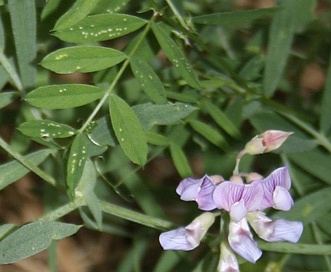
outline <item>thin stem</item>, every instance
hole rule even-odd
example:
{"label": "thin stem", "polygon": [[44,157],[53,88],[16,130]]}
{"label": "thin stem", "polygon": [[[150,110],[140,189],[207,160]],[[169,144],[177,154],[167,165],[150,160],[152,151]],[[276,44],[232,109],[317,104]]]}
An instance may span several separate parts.
{"label": "thin stem", "polygon": [[33,172],[51,185],[53,186],[57,186],[57,183],[55,179],[51,176],[39,168],[39,167],[32,163],[23,156],[15,151],[0,137],[0,147],[1,147],[9,154],[15,159],[23,165],[29,169]]}
{"label": "thin stem", "polygon": [[284,112],[278,112],[288,119],[294,123],[308,133],[314,137],[319,143],[322,146],[327,150],[330,152],[331,152],[331,144],[327,137],[324,135],[320,133],[315,130],[310,126],[303,122],[299,119],[296,117],[292,115],[290,115]]}
{"label": "thin stem", "polygon": [[85,201],[81,198],[76,198],[75,200],[64,205],[42,216],[35,221],[39,222],[42,221],[42,222],[46,221],[47,222],[51,221],[55,221],[66,215],[80,207],[84,206],[85,205]]}
{"label": "thin stem", "polygon": [[189,28],[183,18],[180,14],[176,7],[172,2],[172,0],[166,0],[167,3],[170,8],[179,22],[182,26],[184,28],[188,30],[189,30]]}
{"label": "thin stem", "polygon": [[91,114],[80,129],[79,128],[79,133],[82,133],[88,126],[97,114],[109,96],[113,91],[119,80],[123,74],[125,70],[130,63],[130,59],[135,53],[149,31],[151,27],[152,23],[155,19],[156,17],[156,13],[154,13],[151,19],[147,24],[143,32],[142,32],[140,37],[125,60],[116,76],[100,101]]}
{"label": "thin stem", "polygon": [[234,167],[233,174],[235,176],[239,175],[239,166],[241,158],[245,155],[245,150],[241,150],[243,151],[240,151],[238,155],[237,154],[235,169]]}
{"label": "thin stem", "polygon": [[103,212],[122,218],[142,225],[156,229],[163,230],[170,229],[168,228],[174,227],[173,223],[172,223],[168,221],[153,217],[134,211],[133,210],[121,207],[104,201],[99,201],[100,206]]}

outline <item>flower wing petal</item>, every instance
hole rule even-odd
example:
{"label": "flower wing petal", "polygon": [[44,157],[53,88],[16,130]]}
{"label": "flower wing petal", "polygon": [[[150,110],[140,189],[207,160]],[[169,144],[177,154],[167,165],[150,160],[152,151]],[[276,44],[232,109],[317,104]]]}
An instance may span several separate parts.
{"label": "flower wing petal", "polygon": [[180,195],[180,199],[186,201],[190,201],[195,200],[201,188],[201,185],[203,181],[203,179],[199,179],[187,178],[180,182],[176,190],[177,194]]}
{"label": "flower wing petal", "polygon": [[161,245],[164,250],[180,250],[187,251],[192,250],[198,246],[199,244],[194,244],[190,243],[188,239],[187,240],[188,231],[183,227],[179,227],[179,228],[165,232],[161,233],[159,237],[159,241]]}
{"label": "flower wing petal", "polygon": [[208,211],[212,210],[216,208],[216,206],[213,199],[213,193],[216,186],[214,184],[208,176],[205,176],[202,183],[201,188],[195,200],[198,204],[199,209],[206,211]]}

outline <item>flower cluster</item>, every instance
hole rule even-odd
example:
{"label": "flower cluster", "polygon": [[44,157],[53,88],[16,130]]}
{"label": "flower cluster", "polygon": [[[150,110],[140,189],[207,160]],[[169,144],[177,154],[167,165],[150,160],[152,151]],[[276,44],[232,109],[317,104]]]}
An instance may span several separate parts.
{"label": "flower cluster", "polygon": [[[181,200],[188,201],[196,201],[200,210],[206,211],[187,226],[166,232],[160,235],[160,244],[166,250],[191,250],[197,247],[210,226],[212,225],[216,216],[220,213],[213,213],[209,211],[216,209],[229,212],[229,221],[227,241],[221,244],[221,256],[219,264],[219,271],[239,271],[238,265],[233,251],[248,261],[254,263],[261,257],[262,253],[253,237],[249,225],[261,239],[271,242],[284,241],[296,243],[299,239],[303,230],[303,226],[301,222],[278,219],[274,221],[267,217],[263,211],[268,208],[286,211],[290,210],[293,204],[293,200],[289,192],[291,185],[291,181],[288,169],[286,166],[277,169],[264,179],[259,175],[254,173],[246,177],[246,184],[242,180],[242,175],[235,173],[234,178],[229,181],[224,180],[222,176],[210,176],[206,175],[200,179],[187,178],[181,181],[177,188],[176,192],[180,195]],[[268,136],[269,144],[265,148],[272,150],[280,146],[279,141],[283,141],[291,134],[282,132],[280,134],[285,136],[281,137],[274,131],[268,131],[263,134]],[[247,144],[245,148],[249,146],[249,152],[256,152],[252,148],[258,136],[252,139],[253,145]],[[270,135],[275,136],[276,141],[270,141]]]}

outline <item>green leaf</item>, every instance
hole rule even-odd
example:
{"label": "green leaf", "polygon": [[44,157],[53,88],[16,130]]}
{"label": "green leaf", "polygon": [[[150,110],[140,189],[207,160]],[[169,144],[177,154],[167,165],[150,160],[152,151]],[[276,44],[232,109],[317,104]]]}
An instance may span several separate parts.
{"label": "green leaf", "polygon": [[29,137],[36,138],[65,138],[70,137],[77,133],[77,131],[73,128],[67,125],[48,120],[30,120],[32,121],[25,122],[19,125],[18,130],[23,134]]}
{"label": "green leaf", "polygon": [[186,81],[192,88],[200,89],[200,85],[196,75],[191,65],[182,51],[179,47],[170,36],[165,25],[160,23],[159,24],[153,23],[152,26],[153,33],[168,59],[178,71],[179,73]]}
{"label": "green leaf", "polygon": [[287,154],[290,160],[312,175],[318,178],[327,184],[331,184],[331,167],[330,169],[331,162],[331,158],[329,154],[325,154],[317,149],[299,153]]}
{"label": "green leaf", "polygon": [[110,106],[110,113],[111,121],[116,137],[119,142],[121,147],[128,158],[133,162],[139,165],[144,165],[147,160],[147,144],[144,132],[138,118],[133,110],[126,102],[116,95],[111,95],[109,100]]}
{"label": "green leaf", "polygon": [[119,12],[127,7],[130,0],[111,0],[113,1],[105,0],[99,0],[98,3],[92,13],[96,14],[101,13],[105,13],[105,11],[109,13],[119,13]]}
{"label": "green leaf", "polygon": [[77,134],[72,143],[71,146],[68,159],[67,166],[67,181],[66,181],[68,189],[68,192],[71,197],[75,196],[75,190],[81,179],[87,158],[88,158],[85,135],[81,134]]}
{"label": "green leaf", "polygon": [[192,173],[191,168],[185,155],[181,148],[176,143],[172,142],[171,142],[169,147],[171,156],[174,164],[178,172],[182,178],[192,176]]}
{"label": "green leaf", "polygon": [[99,229],[101,229],[102,225],[102,211],[97,197],[94,191],[97,179],[96,169],[90,159],[87,159],[84,168],[81,178],[80,182],[76,188],[75,193],[77,195],[81,195],[84,199],[86,204],[94,218],[96,222]]}
{"label": "green leaf", "polygon": [[[31,170],[27,168],[17,161],[15,160],[10,162],[9,162],[0,166],[0,190],[1,190],[12,183],[26,175]],[[44,149],[39,151],[38,151],[25,156],[24,158],[29,161],[35,165],[38,165],[46,159],[53,151],[54,150],[48,149]]]}
{"label": "green leaf", "polygon": [[160,134],[154,132],[148,131],[145,132],[146,138],[148,143],[158,146],[167,146],[170,142],[170,140],[166,137]]}
{"label": "green leaf", "polygon": [[267,97],[271,97],[277,87],[283,73],[290,50],[293,38],[294,33],[295,19],[295,15],[296,9],[300,9],[300,6],[297,5],[298,0],[287,1],[287,0],[280,1],[282,9],[277,13],[275,14],[271,25],[268,42],[268,49],[266,57],[266,65],[264,73],[263,84],[264,93]]}
{"label": "green leaf", "polygon": [[6,224],[2,224],[0,227],[0,240],[4,238],[3,237],[7,235],[7,233],[8,233],[17,227],[13,224],[8,223]]}
{"label": "green leaf", "polygon": [[14,40],[16,51],[17,60],[23,86],[26,88],[30,88],[35,86],[36,74],[36,67],[34,63],[36,56],[37,49],[36,40],[36,20],[37,16],[36,13],[35,0],[12,0],[8,2],[8,6],[11,20],[11,24],[14,36]]}
{"label": "green leaf", "polygon": [[188,104],[178,102],[176,103],[172,103],[157,105],[151,103],[147,103],[134,106],[133,109],[138,117],[145,130],[149,130],[155,125],[169,125],[178,123],[181,120],[186,117],[193,112],[197,110],[197,108]]}
{"label": "green leaf", "polygon": [[265,8],[267,9],[247,10],[242,10],[227,12],[220,13],[216,13],[205,15],[197,16],[192,18],[192,22],[197,24],[218,25],[232,25],[230,26],[241,24],[246,24],[249,22],[272,14],[278,10],[277,8]]}
{"label": "green leaf", "polygon": [[55,36],[64,41],[74,43],[81,43],[101,41],[109,40],[117,38],[123,36],[136,30],[142,27],[146,22],[145,20],[138,17],[124,14],[98,14],[96,15],[92,15],[85,18],[73,26],[63,29],[59,30],[54,33]]}
{"label": "green leaf", "polygon": [[153,69],[148,63],[143,60],[136,57],[132,57],[130,61],[131,68],[134,75],[140,83],[143,90],[146,94],[154,103],[159,104],[163,104],[167,102],[166,96],[163,84],[156,73],[155,73]]}
{"label": "green leaf", "polygon": [[212,103],[208,101],[204,101],[204,107],[213,119],[219,126],[221,128],[234,138],[240,138],[240,133],[236,126],[235,126],[232,122],[217,106]]}
{"label": "green leaf", "polygon": [[324,134],[328,134],[329,131],[331,127],[330,117],[331,115],[331,64],[331,53],[330,56],[328,66],[328,71],[326,77],[326,81],[324,90],[322,95],[321,104],[320,127],[321,129]]}
{"label": "green leaf", "polygon": [[16,92],[2,92],[4,93],[0,93],[0,109],[10,104],[15,101],[18,96],[18,93]]}
{"label": "green leaf", "polygon": [[295,24],[294,28],[296,33],[301,32],[302,32],[310,21],[314,20],[316,16],[315,13],[315,9],[317,5],[317,0],[296,0],[297,2],[297,8],[294,15],[295,19]]}
{"label": "green leaf", "polygon": [[105,69],[114,66],[122,61],[126,58],[125,54],[117,50],[109,48],[98,46],[75,46],[61,49],[51,53],[42,60],[41,65],[45,68],[57,73],[61,74],[65,74],[78,72],[85,73],[97,71]]}
{"label": "green leaf", "polygon": [[77,107],[90,103],[100,98],[104,95],[104,91],[100,88],[94,86],[81,84],[63,84],[61,85],[53,85],[43,86],[36,89],[32,91],[26,95],[25,100],[30,104],[37,107],[51,109],[63,109]]}
{"label": "green leaf", "polygon": [[329,187],[312,193],[308,195],[303,197],[295,202],[295,204],[290,211],[282,211],[278,212],[273,215],[274,218],[284,218],[288,220],[294,220],[298,221],[298,220],[302,221],[305,226],[312,222],[318,219],[318,218],[322,218],[325,214],[329,213],[331,209],[329,205],[326,205],[326,200],[329,200],[331,197],[331,188]]}
{"label": "green leaf", "polygon": [[92,131],[88,134],[88,138],[96,145],[101,146],[115,146],[115,136],[112,128],[110,122],[109,118],[103,117],[96,121]]}
{"label": "green leaf", "polygon": [[59,240],[74,234],[78,231],[81,226],[70,224],[58,222],[35,222],[23,226],[3,239],[0,243],[0,264],[6,264],[13,263],[23,259],[27,258],[40,252],[48,248],[53,240]]}
{"label": "green leaf", "polygon": [[216,130],[205,123],[195,120],[190,120],[189,123],[195,131],[196,131],[200,134],[210,142],[226,151],[230,150],[229,149],[229,147],[226,141],[222,135]]}
{"label": "green leaf", "polygon": [[74,4],[63,16],[58,19],[54,27],[55,30],[59,30],[64,29],[71,26],[75,24],[84,18],[91,12],[98,2],[100,0],[77,0]]}

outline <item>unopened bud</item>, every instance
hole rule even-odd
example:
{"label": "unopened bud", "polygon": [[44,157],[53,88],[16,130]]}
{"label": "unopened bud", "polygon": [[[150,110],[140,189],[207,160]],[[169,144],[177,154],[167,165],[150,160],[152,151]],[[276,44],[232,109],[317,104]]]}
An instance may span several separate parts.
{"label": "unopened bud", "polygon": [[244,149],[245,153],[252,155],[266,153],[274,150],[279,148],[293,132],[286,132],[278,130],[267,130],[261,134],[254,137],[252,140],[247,143]]}

